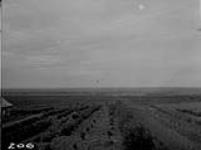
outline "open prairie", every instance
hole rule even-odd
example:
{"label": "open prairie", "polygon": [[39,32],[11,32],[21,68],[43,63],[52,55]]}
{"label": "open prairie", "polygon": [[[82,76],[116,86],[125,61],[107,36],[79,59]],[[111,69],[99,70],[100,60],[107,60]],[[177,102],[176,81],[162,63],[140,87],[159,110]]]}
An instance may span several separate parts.
{"label": "open prairie", "polygon": [[2,149],[6,149],[11,142],[18,143],[26,143],[33,142],[38,150],[201,150],[201,92],[197,89],[192,90],[188,89],[173,89],[169,90],[159,89],[96,89],[78,90],[71,90],[39,91],[18,91],[16,90],[3,93],[4,98],[14,105],[8,117],[3,119],[2,130],[2,140],[3,142]]}

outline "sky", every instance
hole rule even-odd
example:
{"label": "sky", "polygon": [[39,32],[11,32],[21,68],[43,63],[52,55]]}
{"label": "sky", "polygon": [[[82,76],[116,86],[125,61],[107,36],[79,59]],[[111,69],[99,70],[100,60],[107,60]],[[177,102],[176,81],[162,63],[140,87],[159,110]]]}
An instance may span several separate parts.
{"label": "sky", "polygon": [[5,0],[3,4],[3,29],[2,72],[2,88],[32,88],[99,87],[151,87],[155,86],[172,87],[201,87],[201,32],[197,29],[201,29],[201,12],[199,0],[41,0]]}

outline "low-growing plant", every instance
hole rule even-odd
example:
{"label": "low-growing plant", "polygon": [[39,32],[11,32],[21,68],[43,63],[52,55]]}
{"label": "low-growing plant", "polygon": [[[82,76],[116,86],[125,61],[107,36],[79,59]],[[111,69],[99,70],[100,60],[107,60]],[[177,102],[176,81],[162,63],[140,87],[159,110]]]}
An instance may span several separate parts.
{"label": "low-growing plant", "polygon": [[155,148],[153,140],[153,138],[148,130],[144,128],[144,127],[140,125],[141,126],[137,126],[133,128],[130,128],[126,135],[125,135],[124,139],[123,144],[125,148],[125,150],[154,150]]}

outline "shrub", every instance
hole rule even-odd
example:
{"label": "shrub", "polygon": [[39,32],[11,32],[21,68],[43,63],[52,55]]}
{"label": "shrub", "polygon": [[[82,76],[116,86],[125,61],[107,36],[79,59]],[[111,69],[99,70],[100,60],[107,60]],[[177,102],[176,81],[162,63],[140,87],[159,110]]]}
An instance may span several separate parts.
{"label": "shrub", "polygon": [[142,126],[137,126],[133,128],[130,128],[128,133],[129,134],[125,135],[123,143],[124,147],[125,145],[125,150],[153,150],[155,148],[153,140],[153,138],[149,132]]}

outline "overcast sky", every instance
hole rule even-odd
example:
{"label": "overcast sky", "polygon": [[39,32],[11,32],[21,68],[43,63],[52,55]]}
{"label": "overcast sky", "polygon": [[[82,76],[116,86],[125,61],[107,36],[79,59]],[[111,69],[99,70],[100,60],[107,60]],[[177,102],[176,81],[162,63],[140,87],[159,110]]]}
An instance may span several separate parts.
{"label": "overcast sky", "polygon": [[41,0],[4,0],[3,29],[4,35],[3,39],[2,84],[4,88],[35,88],[76,87],[123,87],[156,86],[201,86],[201,32],[198,30],[201,26],[199,0]]}

